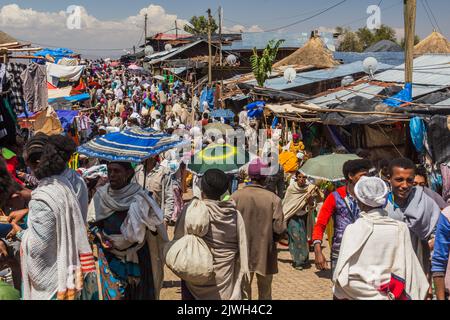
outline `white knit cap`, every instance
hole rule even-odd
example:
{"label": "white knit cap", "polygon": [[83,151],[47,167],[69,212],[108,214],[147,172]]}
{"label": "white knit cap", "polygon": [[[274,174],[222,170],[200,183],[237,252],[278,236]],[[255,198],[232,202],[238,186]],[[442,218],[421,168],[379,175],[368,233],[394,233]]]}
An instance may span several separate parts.
{"label": "white knit cap", "polygon": [[370,207],[374,208],[378,208],[382,207],[386,204],[386,200],[389,190],[386,184],[382,179],[375,177],[362,177],[356,185],[354,190],[355,194],[359,201]]}

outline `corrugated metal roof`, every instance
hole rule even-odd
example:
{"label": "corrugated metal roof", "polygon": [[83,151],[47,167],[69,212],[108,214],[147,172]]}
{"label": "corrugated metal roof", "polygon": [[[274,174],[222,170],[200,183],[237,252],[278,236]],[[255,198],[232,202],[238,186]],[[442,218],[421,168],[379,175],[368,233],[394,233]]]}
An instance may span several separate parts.
{"label": "corrugated metal roof", "polygon": [[[381,92],[384,88],[384,87],[373,85],[367,83],[363,83],[358,85],[351,88],[351,91],[345,89],[337,91],[305,102],[307,103],[311,103],[323,108],[329,105],[346,101],[352,98],[357,96],[361,96],[368,99],[372,99],[377,94]],[[359,91],[357,93],[353,91]]]}
{"label": "corrugated metal roof", "polygon": [[450,106],[450,99],[449,99],[442,101],[434,105],[435,106]]}
{"label": "corrugated metal roof", "polygon": [[[306,101],[306,103],[311,103],[321,107],[326,107],[329,105],[344,102],[354,97],[359,96],[369,99],[372,99],[385,88],[381,86],[373,85],[367,83],[363,83],[353,87],[351,90],[352,91],[345,89],[338,91]],[[413,98],[421,96],[443,89],[443,87],[437,86],[427,86],[415,85],[413,89]]]}
{"label": "corrugated metal roof", "polygon": [[[450,55],[425,55],[414,59],[413,80],[413,84],[423,85],[427,86],[428,85],[437,87],[440,86],[445,87],[450,86]],[[375,78],[376,80],[386,82],[404,83],[405,71],[405,63],[392,69],[379,74]]]}
{"label": "corrugated metal roof", "polygon": [[[335,78],[343,77],[359,73],[364,72],[363,68],[362,61],[358,61],[350,64],[339,65],[337,67],[301,73],[297,74],[297,78],[293,82],[289,83],[282,77],[275,78],[267,80],[266,87],[269,88],[279,90],[285,90],[294,88],[318,82]],[[392,68],[392,65],[380,64],[379,68],[384,70]],[[249,84],[257,85],[257,82],[255,81],[250,81]]]}
{"label": "corrugated metal roof", "polygon": [[177,75],[182,73],[188,69],[185,67],[178,67],[176,68],[166,68],[163,70],[168,70],[170,72],[174,74],[178,74]]}
{"label": "corrugated metal roof", "polygon": [[358,61],[362,61],[369,57],[374,57],[379,63],[383,63],[391,65],[396,66],[400,65],[404,63],[404,52],[378,52],[366,53],[344,52],[334,52],[333,55],[336,60],[343,60],[345,64],[352,63]]}
{"label": "corrugated metal roof", "polygon": [[170,52],[164,51],[168,53],[167,54],[158,59],[154,59],[150,56],[150,60],[151,58],[150,64],[155,64],[166,60],[171,58],[176,55],[184,51],[193,47],[202,42],[203,42],[203,40],[199,40],[199,41],[194,42],[181,47],[174,49],[176,50],[171,50]]}
{"label": "corrugated metal roof", "polygon": [[[262,32],[246,33],[242,33],[242,41],[235,41],[229,46],[224,46],[223,49],[226,50],[246,50],[255,48],[260,49],[264,49],[269,41],[273,39],[279,40],[284,39],[285,41],[282,45],[282,47],[287,48],[299,48],[303,46],[310,38],[310,32],[291,32],[279,31],[277,32],[268,32],[260,33]],[[320,32],[319,35],[322,39],[327,47],[331,48],[335,46],[335,41],[332,33],[326,32]]]}

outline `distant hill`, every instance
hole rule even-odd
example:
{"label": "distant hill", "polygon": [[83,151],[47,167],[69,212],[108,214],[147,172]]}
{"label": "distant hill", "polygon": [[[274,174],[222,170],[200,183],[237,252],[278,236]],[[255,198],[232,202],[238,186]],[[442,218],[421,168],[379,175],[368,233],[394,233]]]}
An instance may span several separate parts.
{"label": "distant hill", "polygon": [[369,52],[402,52],[403,50],[401,46],[394,42],[389,40],[382,40],[374,44],[365,50],[364,52],[368,53]]}

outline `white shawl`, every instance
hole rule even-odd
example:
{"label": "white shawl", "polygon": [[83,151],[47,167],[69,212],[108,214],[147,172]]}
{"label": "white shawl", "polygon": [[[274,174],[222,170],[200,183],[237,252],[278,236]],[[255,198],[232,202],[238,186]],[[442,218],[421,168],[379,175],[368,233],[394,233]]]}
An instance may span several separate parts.
{"label": "white shawl", "polygon": [[24,233],[22,240],[21,249],[23,284],[23,300],[50,300],[57,294],[57,300],[73,300],[83,287],[84,274],[95,271],[94,260],[87,236],[87,232],[76,196],[67,179],[62,176],[54,176],[40,181],[39,187],[32,194],[32,198],[28,220],[28,228]]}
{"label": "white shawl", "polygon": [[125,240],[131,243],[138,243],[140,244],[144,242],[147,228],[155,233],[158,228],[163,222],[163,214],[157,203],[137,184],[132,183],[120,190],[112,190],[108,184],[99,189],[95,195],[88,209],[88,222],[93,223],[106,219],[116,212],[128,211],[127,216],[121,227],[121,232]]}
{"label": "white shawl", "polygon": [[405,290],[412,300],[424,300],[427,294],[429,284],[416,255],[413,250],[407,224],[387,217],[387,213],[380,209],[361,214],[361,219],[346,228],[342,242],[339,257],[333,278],[335,295],[338,299],[385,300],[389,299],[387,295],[378,291],[381,286],[389,283],[392,275],[399,277],[405,281]]}

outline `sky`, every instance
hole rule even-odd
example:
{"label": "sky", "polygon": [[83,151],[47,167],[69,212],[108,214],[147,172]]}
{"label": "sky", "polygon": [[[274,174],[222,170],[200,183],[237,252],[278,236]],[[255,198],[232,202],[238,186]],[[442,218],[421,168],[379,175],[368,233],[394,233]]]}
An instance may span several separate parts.
{"label": "sky", "polygon": [[[209,7],[217,18],[218,6],[223,6],[225,32],[261,32],[293,24],[291,27],[281,29],[279,33],[288,32],[300,33],[309,32],[314,29],[329,31],[338,26],[346,26],[355,29],[365,26],[368,16],[366,12],[368,5],[379,4],[380,0],[348,0],[329,10],[306,21],[300,21],[317,14],[325,9],[342,2],[342,0],[169,0],[158,1],[132,0],[121,1],[111,0],[16,0],[8,1],[0,0],[0,29],[20,40],[33,42],[42,46],[67,47],[88,56],[118,56],[130,50],[133,46],[143,44],[144,13],[149,15],[148,35],[173,29],[176,19],[179,26],[183,26],[193,15],[203,15]],[[417,0],[417,16],[416,33],[423,39],[436,27],[446,36],[450,37],[450,20],[447,16],[450,8],[450,0]],[[381,0],[381,6],[381,22],[395,28],[398,38],[403,37],[403,0]],[[71,5],[81,6],[81,29],[68,29],[66,9]],[[432,11],[427,13],[425,9],[427,3]]]}

